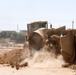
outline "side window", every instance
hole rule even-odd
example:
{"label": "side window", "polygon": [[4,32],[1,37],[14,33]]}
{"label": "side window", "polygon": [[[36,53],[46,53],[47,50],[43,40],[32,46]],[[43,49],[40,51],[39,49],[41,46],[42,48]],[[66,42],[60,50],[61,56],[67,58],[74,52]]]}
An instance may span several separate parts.
{"label": "side window", "polygon": [[30,34],[31,30],[31,25],[29,23],[28,27],[28,31]]}

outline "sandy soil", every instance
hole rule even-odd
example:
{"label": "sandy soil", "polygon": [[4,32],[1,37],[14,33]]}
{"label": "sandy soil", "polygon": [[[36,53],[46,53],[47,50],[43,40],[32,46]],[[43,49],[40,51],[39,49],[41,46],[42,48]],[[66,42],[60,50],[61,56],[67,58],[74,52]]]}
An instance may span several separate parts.
{"label": "sandy soil", "polygon": [[74,70],[66,68],[57,67],[43,68],[38,68],[34,67],[36,68],[32,67],[25,67],[21,68],[18,70],[14,69],[16,68],[11,68],[9,65],[9,67],[1,65],[0,68],[0,75],[76,75],[76,70]]}

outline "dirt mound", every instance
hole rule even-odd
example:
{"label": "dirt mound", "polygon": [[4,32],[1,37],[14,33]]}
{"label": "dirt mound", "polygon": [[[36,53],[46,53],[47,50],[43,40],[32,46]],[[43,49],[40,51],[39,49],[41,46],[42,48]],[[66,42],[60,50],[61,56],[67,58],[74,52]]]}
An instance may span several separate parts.
{"label": "dirt mound", "polygon": [[10,64],[12,67],[17,66],[22,66],[23,64],[26,65],[27,63],[24,64],[24,63],[20,65],[21,61],[23,61],[27,56],[27,50],[19,49],[14,49],[16,50],[12,50],[10,51],[4,52],[1,54],[0,55],[0,64]]}
{"label": "dirt mound", "polygon": [[16,67],[16,69],[19,69],[19,67],[27,66],[29,64],[30,67],[47,67],[54,66],[52,67],[57,66],[61,66],[62,64],[63,62],[64,64],[62,57],[60,56],[56,57],[55,52],[54,50],[49,50],[51,51],[46,50],[46,48],[43,48],[39,51],[35,50],[31,50],[31,51],[28,49],[23,50],[25,49],[16,49],[9,51],[1,53],[0,54],[0,64],[8,64],[12,66],[12,67]]}

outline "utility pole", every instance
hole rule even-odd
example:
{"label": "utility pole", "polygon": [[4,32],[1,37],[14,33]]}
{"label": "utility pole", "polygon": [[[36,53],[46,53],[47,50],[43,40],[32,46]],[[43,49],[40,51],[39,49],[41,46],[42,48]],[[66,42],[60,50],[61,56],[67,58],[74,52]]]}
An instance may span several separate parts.
{"label": "utility pole", "polygon": [[19,31],[19,27],[17,23],[17,33]]}
{"label": "utility pole", "polygon": [[74,19],[72,22],[72,29],[74,29]]}

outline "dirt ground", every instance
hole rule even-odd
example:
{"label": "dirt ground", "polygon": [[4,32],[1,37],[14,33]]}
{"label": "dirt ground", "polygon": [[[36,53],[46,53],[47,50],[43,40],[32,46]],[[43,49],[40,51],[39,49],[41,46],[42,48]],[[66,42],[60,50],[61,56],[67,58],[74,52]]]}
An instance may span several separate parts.
{"label": "dirt ground", "polygon": [[[8,46],[1,46],[0,49],[0,64],[1,62],[0,67],[0,75],[76,75],[76,69],[72,69],[67,67],[65,68],[62,67],[62,64],[64,64],[64,62],[62,58],[62,56],[60,56],[57,58],[54,57],[53,53],[46,52],[44,49],[41,51],[36,51],[35,53],[34,49],[32,53],[33,55],[32,57],[28,57],[29,55],[28,50],[27,52],[24,50],[22,50],[23,45],[17,44],[19,45],[13,46],[8,47],[10,46],[6,47]],[[28,65],[27,66],[19,67],[19,69],[18,69],[11,67],[10,62],[14,63],[14,61],[15,61],[19,62],[21,59],[25,59],[21,62],[23,63],[24,62],[28,62]],[[22,51],[19,50],[21,49]],[[26,58],[27,55],[27,60]]]}
{"label": "dirt ground", "polygon": [[76,75],[76,70],[69,69],[67,68],[57,67],[43,68],[38,68],[34,67],[36,68],[32,67],[25,67],[21,68],[18,70],[15,69],[10,67],[9,65],[9,67],[7,66],[1,65],[0,68],[0,75]]}

